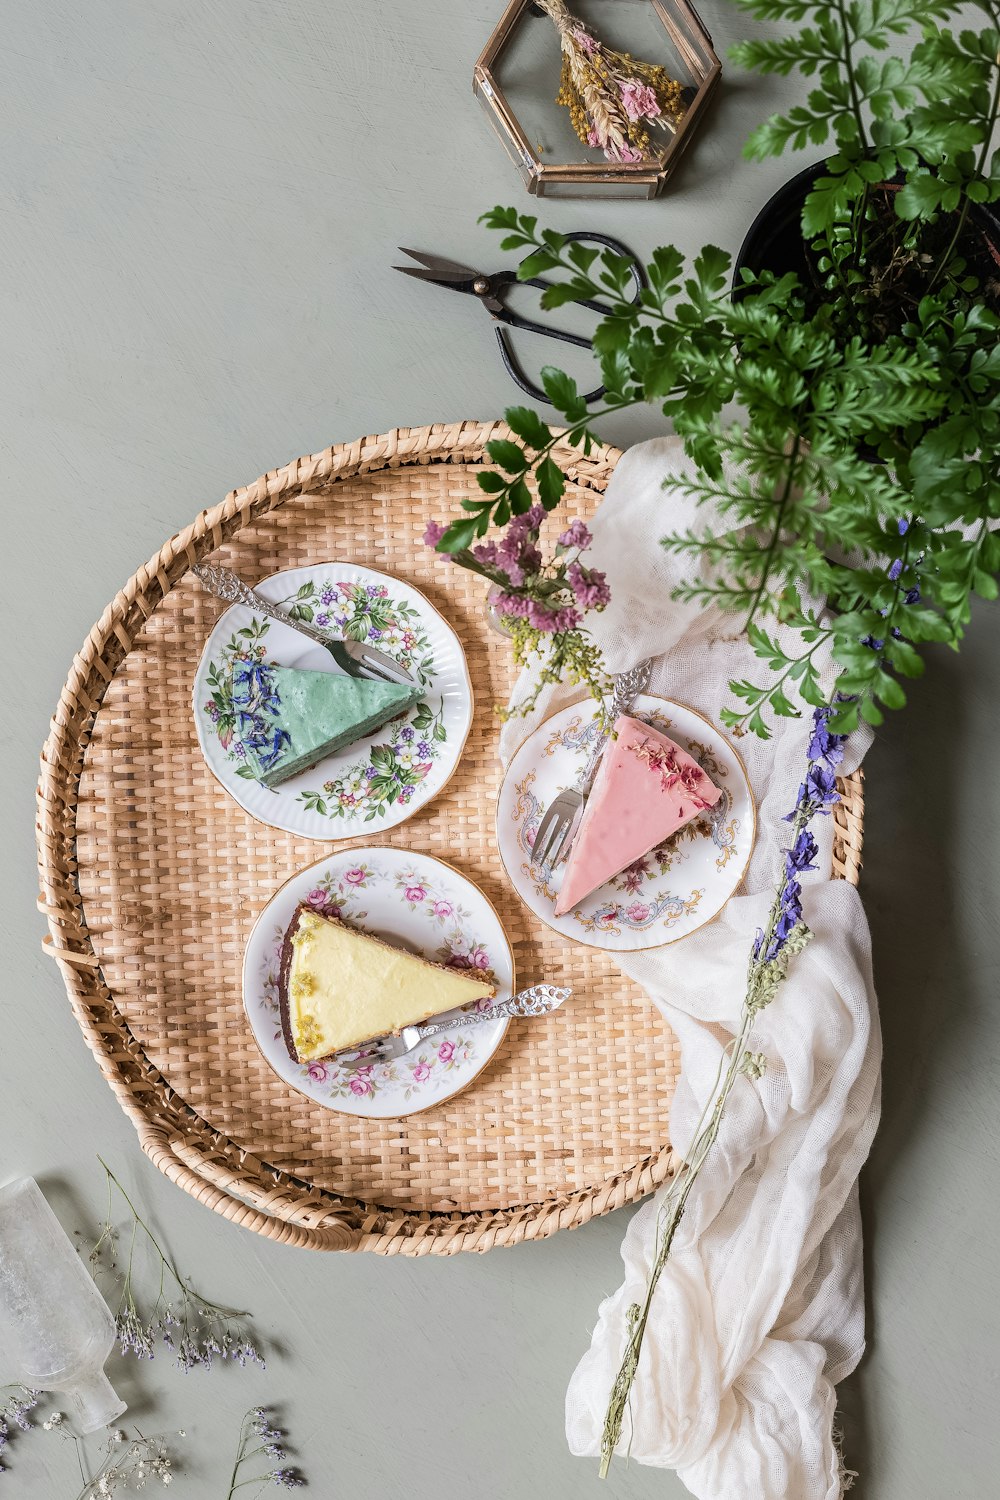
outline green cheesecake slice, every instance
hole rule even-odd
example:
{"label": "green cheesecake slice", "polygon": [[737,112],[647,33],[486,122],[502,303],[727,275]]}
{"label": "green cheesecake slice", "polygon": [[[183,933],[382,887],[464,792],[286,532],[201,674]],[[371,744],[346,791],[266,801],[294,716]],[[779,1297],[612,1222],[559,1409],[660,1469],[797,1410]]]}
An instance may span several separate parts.
{"label": "green cheesecake slice", "polygon": [[258,780],[270,789],[371,733],[418,702],[422,694],[419,688],[319,671],[293,669],[256,661],[237,660],[233,667],[232,700],[237,732],[249,766]]}

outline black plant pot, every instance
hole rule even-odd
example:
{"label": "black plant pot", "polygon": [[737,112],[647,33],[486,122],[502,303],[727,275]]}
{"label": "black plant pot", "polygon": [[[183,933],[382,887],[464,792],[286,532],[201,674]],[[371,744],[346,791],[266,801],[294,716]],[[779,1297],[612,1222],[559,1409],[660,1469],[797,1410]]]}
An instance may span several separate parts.
{"label": "black plant pot", "polygon": [[746,269],[756,276],[763,271],[771,271],[778,277],[793,271],[805,284],[809,275],[806,244],[802,237],[801,216],[804,201],[815,181],[826,169],[826,162],[820,161],[802,170],[789,180],[767,201],[754,220],[744,239],[735,261],[733,287],[734,294],[739,298],[745,290],[741,272]]}
{"label": "black plant pot", "polygon": [[[746,235],[735,262],[733,284],[733,300],[740,301],[749,290],[741,278],[744,267],[756,276],[768,270],[779,277],[793,271],[805,289],[812,286],[814,302],[818,303],[824,295],[815,277],[809,247],[802,234],[801,215],[803,204],[816,179],[827,171],[826,161],[820,161],[802,170],[784,184],[761,209]],[[970,205],[969,223],[981,232],[980,250],[985,249],[996,268],[996,279],[1000,284],[1000,219],[989,209],[981,205]],[[861,443],[857,454],[872,464],[880,462],[877,452],[868,443]]]}
{"label": "black plant pot", "polygon": [[[806,197],[817,179],[828,171],[826,160],[807,167],[788,180],[761,209],[747,233],[735,261],[733,285],[734,296],[738,299],[746,292],[741,274],[744,268],[756,275],[771,270],[777,277],[793,271],[807,287],[813,277],[808,250],[801,231],[801,211]],[[1000,218],[984,205],[971,205],[969,221],[982,232],[1000,276]]]}

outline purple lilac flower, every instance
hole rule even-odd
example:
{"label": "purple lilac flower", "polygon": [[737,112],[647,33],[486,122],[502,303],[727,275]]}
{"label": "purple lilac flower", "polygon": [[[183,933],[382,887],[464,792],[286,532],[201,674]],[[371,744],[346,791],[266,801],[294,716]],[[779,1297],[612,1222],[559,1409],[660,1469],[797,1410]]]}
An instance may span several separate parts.
{"label": "purple lilac flower", "polygon": [[593,539],[591,533],[583,521],[578,518],[571,522],[569,527],[559,536],[558,540],[560,545],[567,548],[574,547],[582,550],[590,546]]}
{"label": "purple lilac flower", "polygon": [[484,566],[495,566],[497,561],[497,544],[491,541],[473,547],[472,554],[475,560]]}
{"label": "purple lilac flower", "polygon": [[447,530],[447,526],[439,522],[431,520],[427,525],[423,537],[425,545],[436,548]]}
{"label": "purple lilac flower", "polygon": [[574,562],[567,568],[567,578],[578,603],[585,609],[603,609],[610,601],[611,596],[605,573],[597,570],[589,570],[582,567],[578,562]]}

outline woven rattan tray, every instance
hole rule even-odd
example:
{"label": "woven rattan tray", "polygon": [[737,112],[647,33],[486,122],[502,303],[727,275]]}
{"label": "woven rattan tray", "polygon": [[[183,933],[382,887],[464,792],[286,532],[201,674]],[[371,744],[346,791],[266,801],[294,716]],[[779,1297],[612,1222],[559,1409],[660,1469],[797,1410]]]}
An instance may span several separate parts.
{"label": "woven rattan tray", "polygon": [[[399,431],[332,448],[260,477],[170,540],[112,601],[75,659],[44,748],[39,793],[41,903],[75,1014],[103,1072],[137,1129],[143,1149],[173,1181],[234,1222],[297,1246],[416,1254],[482,1250],[571,1227],[651,1192],[672,1170],[666,1123],[676,1068],[675,1043],[656,1013],[602,952],[569,944],[535,920],[505,885],[495,853],[494,806],[499,777],[493,703],[506,697],[511,673],[507,643],[486,628],[482,581],[435,558],[420,542],[426,522],[455,512],[500,424],[465,423]],[[438,800],[378,840],[442,856],[480,885],[502,914],[523,979],[557,975],[575,990],[572,1006],[531,1026],[511,1028],[498,1054],[472,1087],[446,1103],[401,1121],[363,1120],[326,1110],[283,1085],[260,1058],[243,1017],[239,982],[242,946],[258,912],[289,874],[320,856],[326,847],[255,823],[215,782],[198,752],[190,709],[191,683],[203,643],[220,609],[187,571],[211,552],[251,581],[282,569],[333,559],[352,559],[414,582],[446,614],[463,639],[478,700],[462,764]],[[573,478],[565,506],[571,515],[591,513],[619,455],[610,448],[583,455],[570,448],[557,455]],[[837,811],[836,874],[856,881],[860,864],[863,800],[858,776]]]}

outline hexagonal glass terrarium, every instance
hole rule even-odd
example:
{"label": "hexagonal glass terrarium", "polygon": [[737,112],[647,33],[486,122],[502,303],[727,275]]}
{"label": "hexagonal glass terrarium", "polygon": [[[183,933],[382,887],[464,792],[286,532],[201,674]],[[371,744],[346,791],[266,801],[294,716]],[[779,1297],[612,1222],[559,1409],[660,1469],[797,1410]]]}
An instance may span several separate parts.
{"label": "hexagonal glass terrarium", "polygon": [[707,30],[691,5],[675,0],[511,0],[474,69],[474,89],[530,193],[540,196],[644,198],[657,196],[673,173],[722,73]]}

